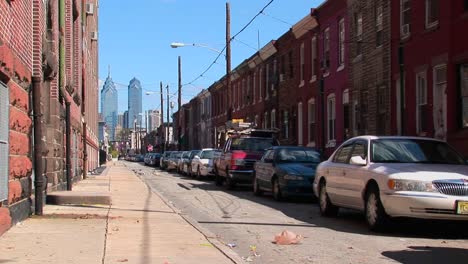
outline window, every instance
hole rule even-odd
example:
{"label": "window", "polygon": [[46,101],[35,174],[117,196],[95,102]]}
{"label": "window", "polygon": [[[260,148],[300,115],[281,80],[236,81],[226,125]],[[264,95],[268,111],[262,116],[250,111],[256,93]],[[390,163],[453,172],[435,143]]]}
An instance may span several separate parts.
{"label": "window", "polygon": [[304,54],[304,43],[301,43],[300,50],[300,79],[301,81],[300,86],[303,86],[304,84],[304,65],[305,67],[304,59],[305,61]]}
{"label": "window", "polygon": [[259,123],[259,116],[257,115],[255,115],[254,120],[254,126],[257,127],[258,127]]}
{"label": "window", "polygon": [[401,22],[401,35],[402,37],[406,37],[410,34],[411,14],[411,5],[410,0],[401,0],[401,12],[400,16]]}
{"label": "window", "polygon": [[378,47],[382,46],[383,42],[383,9],[382,5],[380,5],[376,7],[376,47]]}
{"label": "window", "polygon": [[387,105],[386,101],[387,99],[386,90],[386,86],[380,86],[377,91],[378,91],[377,98],[377,104],[378,110],[377,117],[377,133],[380,134],[385,134],[386,130],[386,126],[387,120],[386,116],[387,110]]}
{"label": "window", "polygon": [[329,28],[326,28],[323,34],[323,39],[324,43],[323,44],[324,49],[323,58],[323,68],[327,70],[330,66],[330,32]]}
{"label": "window", "polygon": [[461,97],[462,95],[461,101],[462,99],[462,127],[464,128],[468,127],[468,64],[463,64],[465,65],[461,65],[460,73]]}
{"label": "window", "polygon": [[353,146],[352,143],[351,143],[344,146],[340,149],[338,150],[336,154],[333,158],[333,162],[340,163],[347,163]]}
{"label": "window", "polygon": [[276,112],[274,108],[271,112],[271,128],[274,128],[278,127],[276,125]]}
{"label": "window", "polygon": [[257,77],[257,73],[255,72],[253,76],[253,99],[252,101],[254,105],[256,101],[256,90],[257,88],[256,83]]}
{"label": "window", "polygon": [[311,44],[311,74],[312,78],[311,79],[312,81],[316,80],[316,76],[317,50],[317,43],[315,35],[312,39]]}
{"label": "window", "polygon": [[468,0],[464,0],[464,10],[467,11],[468,11]]}
{"label": "window", "polygon": [[[277,62],[276,58],[273,62],[273,79],[272,77],[270,81],[271,83],[271,90],[273,91],[275,90],[278,76],[277,67]],[[273,92],[272,97],[274,94]]]}
{"label": "window", "polygon": [[334,94],[330,94],[327,99],[327,117],[328,123],[327,121],[328,137],[328,141],[336,140],[335,139],[335,131],[336,111],[336,105],[335,96]]}
{"label": "window", "polygon": [[360,12],[355,15],[355,24],[356,30],[355,28],[356,34],[356,56],[358,56],[362,54],[362,49],[363,31],[363,20],[362,13]]}
{"label": "window", "polygon": [[298,123],[298,145],[303,145],[303,105],[301,101],[299,104],[298,102],[298,111],[297,115]]}
{"label": "window", "polygon": [[247,96],[248,98],[247,90],[246,81],[247,83],[246,79],[243,79],[242,82],[242,106],[245,106],[247,102]]}
{"label": "window", "polygon": [[345,139],[350,138],[351,136],[350,125],[350,113],[349,94],[349,90],[347,89],[344,91],[343,92],[342,100],[343,106],[343,112],[344,118],[343,116],[344,124],[344,131]]}
{"label": "window", "polygon": [[263,128],[266,129],[268,128],[268,120],[269,122],[268,116],[268,112],[265,112],[264,117],[263,124]]}
{"label": "window", "polygon": [[270,66],[268,63],[266,67],[265,78],[266,78],[265,83],[265,100],[268,100],[269,98],[269,93],[270,77]]}
{"label": "window", "polygon": [[308,105],[308,135],[309,143],[315,142],[315,138],[316,122],[316,111],[315,98],[313,98],[309,100]]}
{"label": "window", "polygon": [[290,78],[293,78],[294,76],[294,71],[293,56],[293,51],[289,51],[289,57],[288,55],[289,65],[289,70]]}
{"label": "window", "polygon": [[6,85],[0,82],[0,201],[8,199],[8,186],[9,164],[8,162],[9,150],[9,90]]}
{"label": "window", "polygon": [[289,137],[289,115],[288,111],[284,111],[283,118],[283,137],[286,139],[290,138]]}
{"label": "window", "polygon": [[446,99],[447,77],[447,65],[439,65],[435,67],[434,66],[433,79],[433,108],[434,137],[436,138],[446,140],[446,122],[447,116],[446,114],[447,110]]}
{"label": "window", "polygon": [[263,97],[263,73],[264,75],[263,69],[260,69],[259,78],[259,101],[262,101]]}
{"label": "window", "polygon": [[425,21],[426,28],[430,28],[437,25],[438,24],[439,12],[439,1],[437,0],[426,0]]}
{"label": "window", "polygon": [[419,72],[416,77],[416,116],[417,126],[416,130],[417,134],[428,131],[427,130],[427,89],[426,72]]}
{"label": "window", "polygon": [[354,145],[354,147],[351,154],[351,157],[359,156],[363,159],[366,159],[367,157],[367,144],[364,142],[356,142]]}
{"label": "window", "polygon": [[339,31],[338,34],[339,43],[338,48],[338,61],[339,69],[340,69],[344,68],[345,58],[345,27],[344,18],[339,19],[338,28]]}

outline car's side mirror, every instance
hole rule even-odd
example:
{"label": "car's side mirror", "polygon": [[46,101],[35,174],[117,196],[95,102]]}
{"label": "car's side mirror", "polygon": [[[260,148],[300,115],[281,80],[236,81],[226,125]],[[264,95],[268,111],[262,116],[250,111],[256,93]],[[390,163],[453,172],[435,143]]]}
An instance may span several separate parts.
{"label": "car's side mirror", "polygon": [[367,163],[365,159],[364,159],[360,156],[352,156],[350,160],[350,164],[354,165],[363,166],[367,165]]}

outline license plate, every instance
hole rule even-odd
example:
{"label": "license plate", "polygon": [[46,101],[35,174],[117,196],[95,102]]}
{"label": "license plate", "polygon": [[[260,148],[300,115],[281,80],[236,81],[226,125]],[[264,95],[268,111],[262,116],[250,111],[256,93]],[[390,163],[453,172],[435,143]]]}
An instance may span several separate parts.
{"label": "license plate", "polygon": [[468,201],[458,201],[457,204],[457,214],[468,214]]}

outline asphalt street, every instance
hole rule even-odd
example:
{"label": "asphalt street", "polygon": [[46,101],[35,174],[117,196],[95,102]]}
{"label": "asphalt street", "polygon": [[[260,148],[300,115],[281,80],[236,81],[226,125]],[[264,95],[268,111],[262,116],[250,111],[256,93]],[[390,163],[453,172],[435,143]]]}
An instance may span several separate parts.
{"label": "asphalt street", "polygon": [[[161,195],[185,215],[193,219],[205,229],[215,234],[222,243],[231,246],[233,250],[250,263],[443,263],[468,263],[468,229],[466,223],[425,221],[420,221],[404,219],[395,221],[386,233],[377,233],[369,231],[361,213],[349,210],[341,210],[338,218],[327,218],[321,217],[316,203],[312,199],[291,200],[284,202],[275,202],[268,193],[261,197],[254,196],[250,186],[241,186],[232,191],[216,186],[211,179],[197,180],[180,175],[174,172],[170,173],[136,163],[126,162],[128,168],[140,172],[141,177],[153,190]],[[275,235],[285,230],[289,230],[304,237],[300,244],[290,245],[277,245],[273,243]]]}

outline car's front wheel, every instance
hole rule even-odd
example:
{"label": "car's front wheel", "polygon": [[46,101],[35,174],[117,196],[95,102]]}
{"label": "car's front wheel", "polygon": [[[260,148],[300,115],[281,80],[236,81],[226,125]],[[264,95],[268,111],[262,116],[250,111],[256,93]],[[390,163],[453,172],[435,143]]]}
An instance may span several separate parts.
{"label": "car's front wheel", "polygon": [[254,175],[253,180],[253,191],[254,195],[259,196],[260,196],[264,193],[263,192],[260,188],[257,177],[255,176],[257,175]]}
{"label": "car's front wheel", "polygon": [[275,178],[273,181],[272,185],[273,194],[273,198],[277,201],[282,201],[283,199],[283,198],[278,178]]}
{"label": "car's front wheel", "polygon": [[333,217],[337,216],[339,208],[337,206],[333,205],[328,196],[326,189],[326,183],[327,182],[323,181],[320,183],[319,196],[319,204],[320,212],[322,216]]}
{"label": "car's front wheel", "polygon": [[385,211],[385,210],[380,199],[380,195],[378,187],[374,186],[370,186],[370,187],[367,191],[366,195],[365,212],[366,220],[371,230],[376,231],[382,230],[388,223],[389,218]]}

